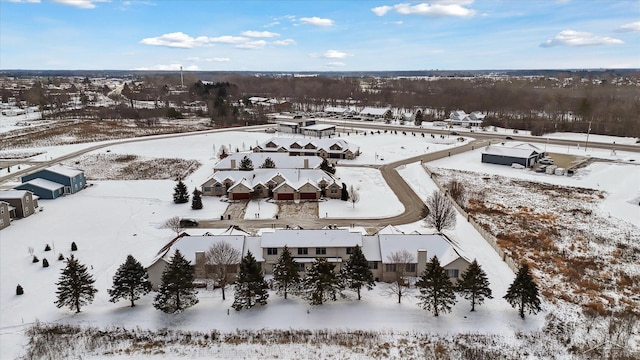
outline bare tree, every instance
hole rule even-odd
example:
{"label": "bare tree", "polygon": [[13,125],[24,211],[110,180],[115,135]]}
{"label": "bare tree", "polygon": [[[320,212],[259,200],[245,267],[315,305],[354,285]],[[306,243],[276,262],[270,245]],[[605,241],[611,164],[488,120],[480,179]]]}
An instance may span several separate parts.
{"label": "bare tree", "polygon": [[350,185],[349,190],[349,202],[353,203],[352,204],[352,207],[355,207],[355,203],[359,202],[360,198],[360,195],[358,189],[352,185]]}
{"label": "bare tree", "polygon": [[402,250],[390,254],[387,258],[388,263],[384,265],[391,269],[395,274],[395,279],[392,283],[388,284],[384,292],[389,296],[397,296],[399,304],[403,296],[406,296],[409,289],[409,284],[406,278],[407,265],[415,262],[415,256],[406,250]]}
{"label": "bare tree", "polygon": [[466,200],[466,190],[464,184],[458,180],[459,179],[454,178],[446,185],[446,189],[451,197],[456,203],[462,207],[464,207]]}
{"label": "bare tree", "polygon": [[184,228],[181,224],[180,217],[176,216],[175,216],[166,220],[160,227],[164,229],[170,229],[177,233],[175,234],[177,235],[181,234],[180,233]]}
{"label": "bare tree", "polygon": [[225,289],[228,284],[228,275],[233,272],[233,268],[240,262],[241,256],[241,252],[226,241],[221,241],[211,246],[207,251],[205,255],[205,264],[206,268],[213,267],[213,275],[218,284],[221,288],[222,294],[222,299],[225,300]]}
{"label": "bare tree", "polygon": [[451,228],[455,226],[456,222],[456,213],[455,209],[445,194],[435,189],[431,196],[427,197],[426,203],[429,213],[426,218],[425,221],[427,225],[435,228],[439,232],[445,228]]}

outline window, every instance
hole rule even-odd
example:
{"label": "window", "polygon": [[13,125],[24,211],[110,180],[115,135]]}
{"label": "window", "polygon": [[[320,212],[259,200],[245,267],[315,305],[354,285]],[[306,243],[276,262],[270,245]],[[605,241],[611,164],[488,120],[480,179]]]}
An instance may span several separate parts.
{"label": "window", "polygon": [[378,262],[370,261],[368,263],[368,268],[372,270],[374,270],[378,269]]}
{"label": "window", "polygon": [[385,271],[388,272],[395,272],[396,270],[396,264],[385,264]]}
{"label": "window", "polygon": [[349,255],[353,254],[353,247],[349,247],[346,249],[346,253]]}
{"label": "window", "polygon": [[306,270],[305,265],[304,263],[296,263],[297,271],[302,272],[300,271],[304,271]]}
{"label": "window", "polygon": [[451,278],[458,278],[459,274],[459,270],[457,269],[445,269],[445,271],[448,277]]}
{"label": "window", "polygon": [[336,194],[338,191],[339,190],[335,187],[332,187],[330,191],[332,194]]}
{"label": "window", "polygon": [[316,255],[326,255],[326,248],[322,247],[324,248],[316,248],[316,252],[315,250]]}
{"label": "window", "polygon": [[267,248],[267,254],[270,255],[277,255],[277,248]]}
{"label": "window", "polygon": [[298,248],[297,251],[298,255],[308,255],[308,248]]}
{"label": "window", "polygon": [[[211,187],[205,187],[203,188],[204,192],[211,192]],[[218,187],[219,189],[219,184]]]}
{"label": "window", "polygon": [[406,272],[416,272],[416,263],[407,263],[405,267]]}

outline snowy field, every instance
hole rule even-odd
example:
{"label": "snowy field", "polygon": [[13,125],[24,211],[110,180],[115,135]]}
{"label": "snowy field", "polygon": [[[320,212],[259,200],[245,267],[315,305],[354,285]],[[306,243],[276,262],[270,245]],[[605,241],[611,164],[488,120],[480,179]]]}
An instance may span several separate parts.
{"label": "snowy field", "polygon": [[[15,221],[0,234],[0,359],[13,359],[23,352],[26,345],[24,332],[35,320],[47,323],[57,322],[99,327],[118,326],[129,328],[157,329],[166,328],[206,331],[214,328],[219,330],[252,329],[358,329],[447,334],[465,333],[498,334],[509,344],[517,343],[518,334],[541,330],[550,311],[568,317],[575,315],[543,303],[544,312],[522,321],[502,297],[514,277],[513,273],[478,233],[460,215],[455,229],[447,232],[470,259],[476,258],[487,273],[495,296],[470,314],[468,302],[460,298],[452,313],[435,318],[417,306],[415,298],[408,298],[400,304],[393,298],[382,295],[383,285],[363,294],[363,301],[348,299],[313,307],[298,299],[284,300],[271,293],[267,307],[242,312],[228,311],[233,300],[231,296],[223,302],[218,292],[200,291],[200,303],[180,314],[167,315],[151,307],[152,293],[142,299],[135,308],[129,308],[125,302],[109,303],[107,291],[116,270],[129,253],[146,265],[175,234],[158,226],[169,217],[218,218],[228,206],[218,198],[204,197],[204,210],[193,211],[188,204],[174,205],[171,196],[175,182],[170,180],[149,181],[94,181],[93,185],[80,193],[51,201],[41,200],[39,205],[45,209],[28,218]],[[635,224],[640,223],[638,208],[630,203],[640,196],[640,166],[627,161],[639,154],[619,152],[615,155],[598,150],[588,151],[587,155],[615,160],[611,162],[597,162],[582,169],[572,178],[539,174],[480,162],[480,149],[430,163],[429,167],[438,167],[525,178],[530,180],[605,190],[609,195],[602,203],[602,210]],[[184,181],[190,190],[204,182],[211,175],[216,153],[222,145],[242,150],[273,137],[266,133],[224,132],[177,138],[114,145],[95,151],[154,157],[177,157],[199,161],[203,165]],[[338,200],[320,203],[320,216],[365,218],[396,215],[403,211],[402,206],[385,184],[379,172],[372,168],[341,167],[336,174],[343,182],[361,187],[362,200],[354,206]],[[69,255],[72,240],[78,244],[77,258],[88,266],[95,279],[98,290],[95,301],[79,314],[54,307],[55,285],[64,263],[57,260],[58,254]],[[400,135],[359,135],[345,138],[360,146],[363,156],[356,164],[373,164],[398,160],[455,145],[430,143],[428,138]],[[398,170],[417,193],[425,199],[436,187],[417,162]],[[27,150],[45,152],[37,158],[56,157],[90,145],[79,144]],[[273,217],[274,204],[251,202],[247,214],[259,213],[262,218]],[[47,258],[52,266],[43,269],[41,263],[32,263],[27,247],[33,247],[39,259]],[[399,226],[404,231],[433,232],[421,223]],[[184,350],[183,356],[207,358],[211,355]],[[559,153],[579,150],[549,146],[548,150]],[[25,289],[25,296],[14,296],[18,283]],[[53,246],[53,251],[43,252],[46,244]]]}

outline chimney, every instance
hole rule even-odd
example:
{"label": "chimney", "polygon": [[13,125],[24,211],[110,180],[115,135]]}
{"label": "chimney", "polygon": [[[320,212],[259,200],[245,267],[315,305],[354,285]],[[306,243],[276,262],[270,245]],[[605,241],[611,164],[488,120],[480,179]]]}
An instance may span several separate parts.
{"label": "chimney", "polygon": [[236,161],[235,159],[231,159],[230,162],[230,168],[232,169],[236,169]]}
{"label": "chimney", "polygon": [[309,167],[309,159],[306,158],[302,161],[304,161],[304,169],[308,169]]}
{"label": "chimney", "polygon": [[416,268],[418,276],[424,272],[426,268],[427,256],[427,250],[425,249],[418,249],[417,252],[417,268]]}

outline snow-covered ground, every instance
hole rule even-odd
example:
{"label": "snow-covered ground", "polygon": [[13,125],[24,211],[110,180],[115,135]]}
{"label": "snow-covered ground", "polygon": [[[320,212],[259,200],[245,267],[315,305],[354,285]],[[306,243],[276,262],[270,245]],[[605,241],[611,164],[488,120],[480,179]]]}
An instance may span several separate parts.
{"label": "snow-covered ground", "polygon": [[[362,301],[342,300],[312,308],[299,299],[283,300],[272,293],[267,307],[243,312],[228,311],[233,298],[222,301],[218,292],[201,291],[199,304],[179,314],[167,315],[151,307],[152,295],[145,296],[134,309],[123,302],[115,304],[108,302],[107,290],[111,285],[113,274],[129,253],[146,265],[160,248],[175,235],[171,230],[158,228],[168,217],[218,218],[228,206],[218,198],[204,197],[204,210],[193,211],[188,204],[174,205],[171,197],[175,182],[170,180],[147,180],[143,181],[94,181],[94,185],[79,193],[51,201],[39,200],[43,211],[25,219],[15,221],[0,234],[0,358],[14,358],[23,352],[26,345],[24,331],[33,322],[63,322],[82,325],[136,327],[154,329],[167,328],[204,331],[214,328],[221,330],[276,328],[313,329],[371,329],[448,334],[471,332],[500,335],[512,340],[518,333],[541,330],[548,310],[522,321],[502,297],[515,275],[476,231],[459,215],[456,228],[448,233],[470,259],[476,258],[488,275],[495,298],[488,300],[473,313],[469,313],[469,304],[461,298],[452,313],[435,318],[417,306],[415,298],[407,298],[400,304],[393,298],[382,295],[382,284],[370,292],[365,292]],[[636,224],[640,223],[638,208],[629,202],[640,197],[640,166],[627,161],[637,153],[606,154],[598,150],[588,150],[587,155],[617,160],[609,163],[597,162],[582,169],[572,178],[546,175],[480,162],[480,149],[430,163],[431,166],[524,178],[572,186],[588,187],[606,191],[609,195],[600,206],[612,215]],[[190,189],[201,184],[211,174],[216,152],[223,145],[244,150],[273,136],[259,132],[249,133],[238,131],[115,145],[95,151],[154,157],[177,157],[200,161],[203,165],[184,181]],[[354,205],[336,200],[320,204],[320,217],[370,217],[391,216],[402,212],[402,206],[388,188],[377,170],[364,167],[340,167],[336,175],[346,184],[360,187],[362,200]],[[78,314],[54,306],[56,285],[63,263],[57,260],[59,252],[68,257],[72,241],[78,244],[77,258],[89,267],[99,291],[94,302]],[[418,135],[352,135],[344,138],[360,146],[363,156],[356,164],[377,164],[409,157],[455,145],[435,144]],[[418,162],[397,170],[423,199],[436,188]],[[56,157],[90,145],[79,144],[27,150],[46,152],[38,158]],[[247,210],[248,218],[258,212],[262,218],[273,217],[274,204],[252,202]],[[47,258],[52,266],[43,269],[41,263],[32,263],[28,250],[32,246],[39,259]],[[405,231],[432,232],[421,223],[400,226]],[[563,152],[579,151],[564,147],[550,148],[546,151]],[[14,296],[17,284],[23,285],[25,295]],[[52,251],[44,252],[46,243],[53,247]],[[190,352],[184,356],[198,356]]]}

